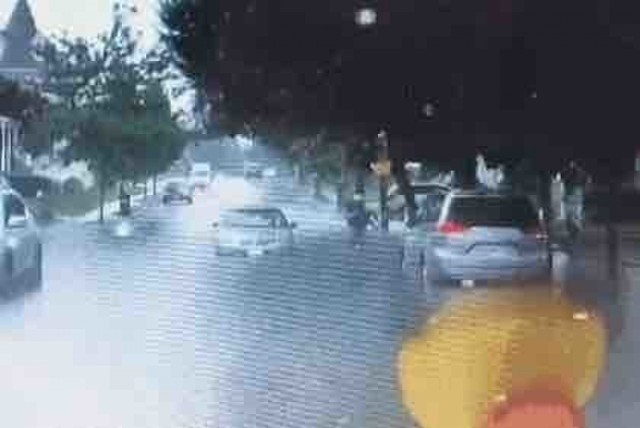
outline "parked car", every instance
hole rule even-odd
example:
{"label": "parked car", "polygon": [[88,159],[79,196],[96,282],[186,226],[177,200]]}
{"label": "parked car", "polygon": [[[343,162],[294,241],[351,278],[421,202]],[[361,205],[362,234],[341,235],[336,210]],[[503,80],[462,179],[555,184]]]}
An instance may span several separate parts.
{"label": "parked car", "polygon": [[203,190],[209,187],[213,179],[213,173],[210,164],[206,162],[197,162],[192,165],[189,178],[191,186],[197,189]]}
{"label": "parked car", "polygon": [[168,204],[172,202],[185,202],[189,204],[193,204],[193,189],[188,183],[181,181],[170,181],[165,187],[163,192],[162,199],[163,204]]}
{"label": "parked car", "polygon": [[0,180],[0,286],[5,287],[23,286],[40,287],[42,280],[42,245],[38,228],[29,210],[22,197],[9,186],[7,182]]}
{"label": "parked car", "polygon": [[221,254],[239,254],[247,256],[258,255],[274,252],[291,252],[294,245],[294,229],[298,226],[293,222],[289,221],[280,209],[268,207],[246,207],[226,211],[221,214],[219,220],[214,223],[216,231],[216,253]]}
{"label": "parked car", "polygon": [[545,278],[549,275],[547,236],[542,218],[528,197],[523,195],[475,192],[471,191],[452,191],[445,196],[438,218],[419,219],[405,236],[403,268],[417,278],[422,284],[455,281],[467,286],[479,281]]}

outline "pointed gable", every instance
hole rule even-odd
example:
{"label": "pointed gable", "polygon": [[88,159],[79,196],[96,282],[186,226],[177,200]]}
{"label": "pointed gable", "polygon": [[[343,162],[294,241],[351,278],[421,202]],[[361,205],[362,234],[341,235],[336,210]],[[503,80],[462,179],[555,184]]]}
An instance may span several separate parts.
{"label": "pointed gable", "polygon": [[17,0],[14,10],[10,16],[5,29],[0,32],[0,76],[26,84],[41,82],[43,77],[41,64],[35,58],[35,41],[38,33],[33,14],[27,0]]}
{"label": "pointed gable", "polygon": [[27,0],[18,0],[4,31],[5,47],[0,64],[3,66],[26,68],[35,67],[37,64],[33,57],[33,40],[37,33],[34,17],[28,4]]}

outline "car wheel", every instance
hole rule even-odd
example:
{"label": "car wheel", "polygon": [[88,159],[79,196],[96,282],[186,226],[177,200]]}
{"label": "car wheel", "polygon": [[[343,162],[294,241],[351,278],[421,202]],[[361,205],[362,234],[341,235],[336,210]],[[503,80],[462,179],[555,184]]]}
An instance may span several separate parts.
{"label": "car wheel", "polygon": [[165,205],[169,202],[168,201],[167,198],[163,198],[162,200],[162,204]]}

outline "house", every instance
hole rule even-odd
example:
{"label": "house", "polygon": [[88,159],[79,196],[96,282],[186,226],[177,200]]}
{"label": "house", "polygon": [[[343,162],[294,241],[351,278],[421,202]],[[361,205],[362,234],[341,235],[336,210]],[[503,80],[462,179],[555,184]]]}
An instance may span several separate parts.
{"label": "house", "polygon": [[34,18],[27,0],[17,0],[16,5],[6,24],[5,30],[0,30],[0,76],[19,83],[24,86],[40,88],[44,79],[44,70],[42,64],[36,57],[35,53],[37,45],[41,39],[37,30]]}
{"label": "house", "polygon": [[[25,90],[40,91],[44,78],[44,69],[41,63],[37,60],[35,52],[39,37],[34,18],[27,0],[17,0],[15,7],[6,24],[5,28],[0,31],[0,79],[5,79],[17,83]],[[12,164],[17,152],[17,148],[21,135],[21,122],[0,115],[0,173],[7,173],[12,170]]]}

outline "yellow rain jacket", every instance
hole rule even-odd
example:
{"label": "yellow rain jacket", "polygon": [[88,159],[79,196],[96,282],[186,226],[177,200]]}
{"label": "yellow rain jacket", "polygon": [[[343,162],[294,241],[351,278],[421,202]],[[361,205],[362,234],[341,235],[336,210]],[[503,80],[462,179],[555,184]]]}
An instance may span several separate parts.
{"label": "yellow rain jacket", "polygon": [[462,428],[543,427],[550,418],[556,420],[547,427],[581,428],[582,408],[593,393],[606,356],[606,335],[600,316],[552,289],[503,289],[471,292],[447,305],[424,325],[419,334],[404,345],[399,358],[399,376],[404,402],[415,419],[425,428]]}

